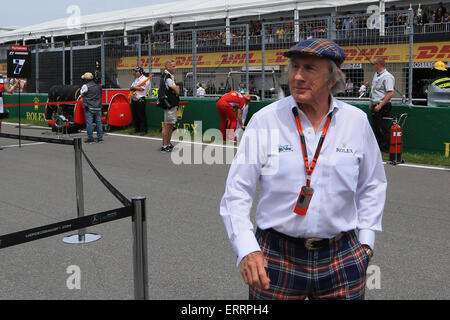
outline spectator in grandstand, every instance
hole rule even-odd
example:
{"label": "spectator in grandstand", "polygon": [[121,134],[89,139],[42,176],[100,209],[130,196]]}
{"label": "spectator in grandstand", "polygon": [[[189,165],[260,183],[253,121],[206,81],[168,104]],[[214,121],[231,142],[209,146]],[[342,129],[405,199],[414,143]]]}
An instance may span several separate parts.
{"label": "spectator in grandstand", "polygon": [[222,96],[217,103],[217,108],[221,124],[220,125],[220,130],[222,134],[223,141],[226,141],[228,132],[228,139],[233,141],[235,137],[235,133],[237,126],[237,122],[236,109],[241,110],[244,106],[244,105],[249,103],[250,99],[249,94],[245,94],[235,91],[230,91]]}
{"label": "spectator in grandstand", "polygon": [[421,20],[422,24],[428,24],[430,22],[431,16],[431,11],[430,7],[426,7],[423,12],[422,18]]}
{"label": "spectator in grandstand", "polygon": [[142,67],[137,67],[133,70],[136,77],[130,88],[131,92],[132,90],[131,102],[133,121],[135,128],[135,133],[140,133],[141,137],[142,136],[146,135],[148,130],[147,124],[146,107],[146,98],[149,88],[149,83],[148,78],[144,75],[144,71]]}
{"label": "spectator in grandstand", "polygon": [[96,128],[97,134],[97,142],[103,142],[102,111],[102,87],[94,81],[94,77],[92,73],[87,72],[80,77],[86,83],[81,87],[80,94],[83,98],[82,104],[85,112],[86,123],[86,127],[88,138],[84,140],[87,143],[91,143],[95,141],[93,137],[93,122],[95,117]]}
{"label": "spectator in grandstand", "polygon": [[214,94],[216,93],[216,89],[214,83],[211,83],[211,81],[208,81],[206,85],[206,94]]}
{"label": "spectator in grandstand", "polygon": [[359,89],[359,98],[365,97],[369,89],[368,85],[369,87],[368,81],[364,82],[363,80],[361,83],[361,85]]}
{"label": "spectator in grandstand", "polygon": [[240,83],[238,90],[239,93],[245,94],[246,90],[246,88],[245,83]]}
{"label": "spectator in grandstand", "polygon": [[444,14],[443,9],[444,8],[440,7],[436,10],[435,16],[436,14],[436,23],[444,23],[445,12]]}
{"label": "spectator in grandstand", "polygon": [[[225,193],[221,201],[220,210],[229,238],[237,255],[243,279],[250,286],[249,299],[364,299],[366,272],[373,250],[376,231],[380,231],[387,184],[381,157],[372,129],[364,112],[333,97],[336,92],[345,90],[345,76],[339,67],[345,59],[345,51],[333,42],[319,39],[311,39],[300,42],[283,54],[289,58],[289,83],[291,95],[267,106],[252,116],[247,126],[228,175]],[[253,233],[253,224],[250,218],[254,196],[258,190],[259,202],[256,208],[256,234]]]}
{"label": "spectator in grandstand", "polygon": [[442,2],[440,2],[438,8],[436,10],[436,15],[440,17],[446,16],[445,15],[445,14],[447,11],[448,10],[444,7]]}
{"label": "spectator in grandstand", "polygon": [[222,95],[226,93],[226,88],[223,82],[222,83],[221,82],[218,90],[218,93]]}
{"label": "spectator in grandstand", "polygon": [[351,78],[348,78],[346,82],[346,87],[345,92],[346,90],[346,96],[351,97],[353,95],[354,85],[353,80],[352,82]]}
{"label": "spectator in grandstand", "polygon": [[371,109],[373,129],[380,148],[382,152],[389,152],[390,124],[388,119],[382,119],[390,116],[390,111],[392,106],[390,101],[394,94],[395,80],[394,76],[386,70],[385,61],[382,57],[376,57],[373,66],[375,72],[372,83],[370,110]]}
{"label": "spectator in grandstand", "polygon": [[447,32],[450,31],[450,16],[448,12],[446,12],[444,18],[444,22],[446,25],[446,30]]}
{"label": "spectator in grandstand", "polygon": [[162,131],[162,136],[163,138],[162,143],[161,152],[172,152],[174,147],[171,142],[172,133],[175,126],[177,120],[178,102],[179,102],[180,88],[175,82],[175,76],[176,64],[174,60],[168,60],[165,65],[165,69],[164,73],[167,99],[171,104],[172,108],[164,110],[164,125]]}
{"label": "spectator in grandstand", "polygon": [[197,96],[201,97],[205,96],[206,92],[206,84],[204,83],[199,83],[198,85],[197,92]]}

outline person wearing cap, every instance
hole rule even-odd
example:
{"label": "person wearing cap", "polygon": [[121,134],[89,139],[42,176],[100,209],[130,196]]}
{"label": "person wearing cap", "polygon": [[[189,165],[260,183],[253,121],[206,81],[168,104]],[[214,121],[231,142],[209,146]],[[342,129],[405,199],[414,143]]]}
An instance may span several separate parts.
{"label": "person wearing cap", "polygon": [[[3,78],[3,75],[0,74],[0,115],[2,116],[6,113],[4,113],[3,99],[3,92],[5,92],[11,94],[13,93],[16,88],[20,86],[20,84],[19,80],[16,80],[14,84],[10,87],[6,84]],[[2,119],[3,117],[0,117],[0,132],[1,134]],[[0,151],[4,149],[0,147]]]}
{"label": "person wearing cap", "polygon": [[390,101],[394,94],[395,83],[395,79],[393,75],[387,71],[384,58],[380,57],[374,58],[373,68],[375,72],[373,77],[370,98],[371,101],[369,107],[372,117],[373,129],[378,142],[379,147],[382,152],[389,152],[390,142],[390,121],[384,118],[389,118],[392,105]]}
{"label": "person wearing cap", "polygon": [[87,72],[80,77],[84,80],[84,84],[80,90],[80,94],[83,98],[82,104],[85,111],[86,124],[86,128],[88,137],[85,141],[87,143],[91,143],[95,141],[93,137],[93,122],[95,117],[96,128],[97,134],[97,142],[103,142],[102,111],[102,104],[101,100],[102,96],[102,88],[99,84],[94,81],[94,77],[92,73]]}
{"label": "person wearing cap", "polygon": [[222,134],[223,141],[227,140],[227,132],[228,134],[228,139],[234,141],[238,120],[235,109],[237,109],[240,123],[242,129],[246,129],[242,122],[242,118],[243,110],[244,106],[249,103],[250,99],[250,95],[241,93],[233,90],[225,94],[220,97],[217,103],[217,108],[220,120],[220,130]]}
{"label": "person wearing cap", "polygon": [[148,130],[147,124],[146,107],[146,99],[145,99],[149,89],[149,83],[147,79],[144,74],[144,70],[140,67],[136,67],[134,70],[135,74],[135,79],[131,86],[130,90],[135,93],[131,97],[131,102],[133,122],[135,126],[135,133],[139,133],[143,136],[147,134]]}
{"label": "person wearing cap", "polygon": [[163,76],[161,79],[161,84],[164,89],[164,94],[168,103],[171,107],[164,110],[164,124],[162,130],[162,145],[160,151],[163,153],[169,153],[173,151],[174,147],[171,141],[172,134],[175,127],[177,121],[177,117],[180,91],[180,86],[176,85],[175,78],[176,62],[173,60],[168,60],[165,64],[165,68]]}
{"label": "person wearing cap", "polygon": [[[345,77],[339,66],[345,61],[345,52],[334,42],[318,39],[309,39],[299,43],[283,54],[289,58],[289,84],[291,95],[267,106],[253,115],[247,126],[228,174],[225,191],[220,204],[220,213],[237,259],[244,282],[249,285],[249,299],[364,299],[366,272],[373,253],[376,232],[380,231],[387,184],[381,157],[377,142],[365,113],[357,108],[336,99],[333,95],[345,90]],[[259,195],[255,216],[256,233],[250,216],[255,195]]]}
{"label": "person wearing cap", "polygon": [[[434,64],[433,68],[434,78],[431,83],[432,86],[436,86],[440,88],[450,88],[450,78],[447,71],[447,67],[446,63],[442,61],[439,61]],[[427,95],[428,94],[428,90],[426,90]]]}

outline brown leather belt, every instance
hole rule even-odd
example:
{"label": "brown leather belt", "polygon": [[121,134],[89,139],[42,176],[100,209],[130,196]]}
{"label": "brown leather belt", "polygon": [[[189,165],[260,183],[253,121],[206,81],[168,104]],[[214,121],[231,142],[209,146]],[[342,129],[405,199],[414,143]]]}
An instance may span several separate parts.
{"label": "brown leather belt", "polygon": [[271,228],[269,229],[263,230],[271,233],[276,235],[281,238],[299,244],[304,245],[306,249],[311,250],[316,250],[328,247],[332,244],[341,239],[345,235],[352,231],[342,232],[333,238],[328,239],[320,238],[295,238],[279,232]]}

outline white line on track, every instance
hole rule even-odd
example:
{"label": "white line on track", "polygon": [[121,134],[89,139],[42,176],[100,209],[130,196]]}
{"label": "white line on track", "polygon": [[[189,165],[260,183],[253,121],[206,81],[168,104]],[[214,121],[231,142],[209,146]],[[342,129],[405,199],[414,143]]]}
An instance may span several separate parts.
{"label": "white line on track", "polygon": [[[22,147],[25,146],[30,146],[37,145],[46,144],[46,142],[37,142],[35,143],[24,143],[26,144],[22,143],[21,145]],[[15,144],[17,145],[8,145],[0,146],[3,148],[10,148],[19,147],[19,144]]]}
{"label": "white line on track", "polygon": [[[406,167],[426,169],[433,170],[446,171],[450,172],[450,168],[433,166],[429,166],[412,164],[397,164],[396,166],[402,167]],[[177,140],[172,141],[177,142],[188,144],[212,146],[237,149],[237,146],[228,145],[214,144],[209,143],[197,142]],[[149,137],[141,136],[137,136],[122,134],[111,133],[107,133],[108,136],[118,136],[120,137],[131,138],[149,140],[158,141],[162,141],[162,138]],[[31,143],[26,145],[44,144],[44,141],[39,143]],[[2,146],[5,147],[18,147],[18,144],[13,146]],[[5,124],[17,125],[14,123],[8,123],[2,122]],[[387,162],[383,162],[384,165],[388,164]],[[46,127],[41,127],[46,129]]]}

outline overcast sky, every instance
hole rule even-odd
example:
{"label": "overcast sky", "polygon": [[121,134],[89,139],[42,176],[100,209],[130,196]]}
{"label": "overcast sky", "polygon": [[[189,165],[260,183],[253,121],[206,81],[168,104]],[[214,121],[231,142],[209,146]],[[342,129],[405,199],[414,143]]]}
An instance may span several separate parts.
{"label": "overcast sky", "polygon": [[79,7],[82,15],[111,11],[170,2],[177,0],[106,0],[22,0],[5,3],[2,0],[0,22],[0,27],[4,28],[14,26],[19,27],[23,27],[57,19],[69,17],[71,14],[67,12],[68,8],[75,5]]}

